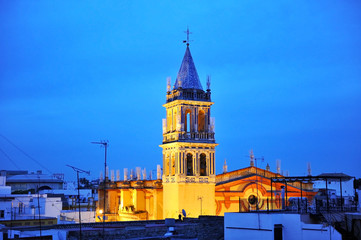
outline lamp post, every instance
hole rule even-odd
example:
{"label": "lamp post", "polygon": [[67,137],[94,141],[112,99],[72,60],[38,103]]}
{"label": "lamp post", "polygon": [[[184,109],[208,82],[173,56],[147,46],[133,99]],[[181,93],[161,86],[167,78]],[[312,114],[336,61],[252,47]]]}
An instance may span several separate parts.
{"label": "lamp post", "polygon": [[102,141],[98,142],[91,142],[92,144],[96,144],[103,145],[105,149],[105,156],[104,167],[104,171],[103,192],[103,239],[105,239],[105,221],[106,203],[106,186],[107,178],[106,174],[107,162],[107,153],[108,141]]}

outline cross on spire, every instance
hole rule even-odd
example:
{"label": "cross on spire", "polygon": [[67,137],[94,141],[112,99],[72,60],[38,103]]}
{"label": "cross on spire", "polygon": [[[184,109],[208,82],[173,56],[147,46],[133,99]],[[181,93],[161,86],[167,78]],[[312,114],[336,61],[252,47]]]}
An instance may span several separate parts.
{"label": "cross on spire", "polygon": [[190,32],[188,26],[187,27],[187,31],[183,31],[187,34],[187,40],[185,40],[182,42],[187,44],[187,46],[189,46],[189,42],[190,42],[189,38],[189,34],[192,34],[192,32]]}

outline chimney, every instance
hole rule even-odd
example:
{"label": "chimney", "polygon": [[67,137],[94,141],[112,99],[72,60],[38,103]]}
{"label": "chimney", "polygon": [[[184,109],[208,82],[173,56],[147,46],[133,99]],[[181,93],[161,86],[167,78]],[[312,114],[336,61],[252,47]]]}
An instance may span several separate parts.
{"label": "chimney", "polygon": [[161,178],[162,173],[161,172],[161,167],[158,163],[157,168],[157,180],[160,180]]}
{"label": "chimney", "polygon": [[276,162],[276,168],[277,174],[281,174],[281,160],[277,159]]}
{"label": "chimney", "polygon": [[307,163],[308,167],[308,176],[312,176],[311,166],[310,162]]}
{"label": "chimney", "polygon": [[134,180],[134,171],[135,170],[131,169],[130,174],[130,181]]}
{"label": "chimney", "polygon": [[140,167],[136,167],[136,176],[137,180],[141,180],[141,168]]}
{"label": "chimney", "polygon": [[253,168],[254,164],[254,156],[253,151],[251,148],[249,155],[250,153],[249,157],[250,155],[250,166],[252,166]]}
{"label": "chimney", "polygon": [[116,181],[120,181],[120,170],[118,170],[120,169],[116,170]]}
{"label": "chimney", "polygon": [[124,181],[128,181],[128,168],[124,168]]}
{"label": "chimney", "polygon": [[113,183],[115,179],[114,170],[111,170],[111,180]]}
{"label": "chimney", "polygon": [[143,180],[147,180],[146,168],[144,168],[143,171]]}
{"label": "chimney", "polygon": [[224,161],[223,169],[223,173],[226,173],[228,168],[226,161],[226,158]]}
{"label": "chimney", "polygon": [[101,183],[103,180],[103,173],[104,172],[100,171],[100,174],[99,179]]}

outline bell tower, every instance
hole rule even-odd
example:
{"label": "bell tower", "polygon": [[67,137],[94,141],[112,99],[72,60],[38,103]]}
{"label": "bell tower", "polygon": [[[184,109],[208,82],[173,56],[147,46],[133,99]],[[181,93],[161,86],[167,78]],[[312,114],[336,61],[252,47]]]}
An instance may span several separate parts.
{"label": "bell tower", "polygon": [[211,101],[210,78],[207,79],[207,90],[204,91],[200,81],[190,52],[188,40],[186,50],[179,72],[172,90],[169,78],[167,85],[166,103],[163,105],[166,110],[166,117],[163,121],[163,144],[159,146],[163,148],[163,218],[176,218],[185,210],[187,217],[197,217],[200,215],[215,215],[215,148],[218,144],[215,143],[214,132],[214,118],[211,117],[211,106],[214,104]]}

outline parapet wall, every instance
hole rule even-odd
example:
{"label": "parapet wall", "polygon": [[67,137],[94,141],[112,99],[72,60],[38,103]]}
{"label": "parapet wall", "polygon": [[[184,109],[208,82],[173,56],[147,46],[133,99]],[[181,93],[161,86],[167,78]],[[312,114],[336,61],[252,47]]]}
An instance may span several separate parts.
{"label": "parapet wall", "polygon": [[[141,239],[146,238],[157,239],[161,239],[168,230],[168,226],[166,226],[164,220],[150,220],[148,221],[116,222],[110,223],[105,223],[104,231],[105,235],[104,239],[135,239],[133,238]],[[224,239],[224,224],[223,217],[215,216],[201,216],[197,219],[193,218],[186,218],[182,221],[176,219],[174,229],[175,227],[176,234],[184,238],[196,238],[200,240],[210,240],[208,239],[220,240]],[[98,223],[90,227],[90,224],[83,224],[82,238],[92,240],[103,239],[103,231],[102,224]],[[74,240],[79,239],[79,230],[69,230],[67,238],[69,240]]]}

